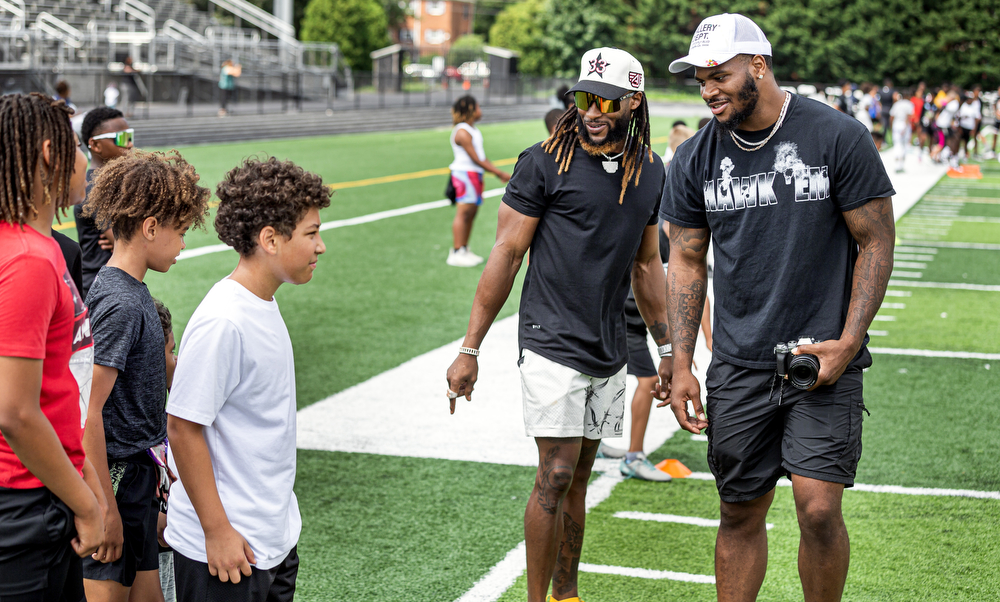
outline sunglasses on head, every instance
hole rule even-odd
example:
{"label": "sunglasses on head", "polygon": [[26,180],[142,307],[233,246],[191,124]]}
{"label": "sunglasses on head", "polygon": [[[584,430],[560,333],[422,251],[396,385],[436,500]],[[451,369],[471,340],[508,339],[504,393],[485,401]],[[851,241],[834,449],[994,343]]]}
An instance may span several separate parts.
{"label": "sunglasses on head", "polygon": [[585,111],[589,110],[590,106],[597,102],[599,110],[603,113],[615,113],[621,110],[621,101],[633,96],[635,93],[633,92],[616,99],[606,99],[598,95],[587,92],[578,91],[574,93],[575,103],[578,109]]}
{"label": "sunglasses on head", "polygon": [[110,139],[114,139],[114,144],[119,147],[126,147],[133,141],[134,133],[134,128],[129,128],[125,130],[103,134],[91,137],[92,140]]}

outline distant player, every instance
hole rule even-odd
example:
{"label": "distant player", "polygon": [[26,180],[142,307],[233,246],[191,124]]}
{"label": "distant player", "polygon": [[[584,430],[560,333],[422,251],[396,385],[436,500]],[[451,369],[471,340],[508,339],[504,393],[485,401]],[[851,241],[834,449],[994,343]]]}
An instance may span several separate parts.
{"label": "distant player", "polygon": [[[671,73],[693,71],[715,120],[680,147],[670,167],[660,215],[669,225],[668,312],[675,355],[670,404],[681,427],[695,434],[707,428],[709,465],[719,489],[721,520],[716,543],[715,574],[719,602],[755,601],[765,575],[768,550],[766,519],[779,477],[790,476],[800,534],[798,565],[805,601],[840,600],[848,572],[850,546],[841,508],[844,489],[853,485],[860,455],[864,405],[862,369],[871,365],[867,331],[883,299],[893,262],[894,228],[891,199],[894,191],[866,127],[827,105],[783,91],[773,76],[771,45],[755,22],[737,13],[705,18],[693,36],[688,55],[670,64]],[[706,377],[708,404],[702,405],[700,385],[690,369],[707,285],[706,253],[711,238],[715,257],[715,310],[713,360]],[[781,378],[776,351],[787,341],[803,342],[793,353],[812,355],[818,372],[814,384]]]}
{"label": "distant player", "polygon": [[168,407],[169,464],[180,479],[172,486],[165,539],[173,549],[178,602],[287,602],[293,599],[299,562],[296,548],[302,524],[293,488],[296,470],[296,388],[292,345],[274,295],[282,283],[303,284],[311,279],[319,257],[326,249],[320,235],[320,209],[330,206],[330,190],[319,177],[273,157],[263,161],[251,159],[229,172],[215,191],[220,201],[214,225],[221,240],[239,252],[239,262],[232,274],[215,284],[199,305],[185,328]]}
{"label": "distant player", "polygon": [[456,214],[452,224],[453,244],[446,261],[448,265],[458,267],[472,267],[482,263],[483,258],[471,252],[467,247],[475,217],[482,202],[484,172],[488,171],[497,176],[503,183],[511,179],[509,174],[495,167],[486,157],[482,133],[474,124],[482,118],[482,110],[474,97],[467,95],[457,99],[452,108],[454,126],[450,140],[455,160],[450,165],[451,181],[456,193]]}
{"label": "distant player", "polygon": [[93,553],[104,540],[104,525],[99,501],[102,495],[92,463],[85,457],[82,438],[93,360],[93,349],[88,312],[67,268],[51,229],[57,210],[84,200],[86,160],[70,125],[71,110],[62,103],[40,94],[0,96],[0,131],[4,160],[0,162],[0,600],[54,601],[78,601],[84,598],[81,557]]}
{"label": "distant player", "polygon": [[672,372],[666,325],[663,272],[659,256],[656,211],[664,180],[663,165],[651,149],[643,67],[626,51],[598,47],[583,54],[579,82],[571,89],[577,110],[565,112],[551,137],[521,153],[500,208],[496,242],[477,289],[464,345],[447,373],[451,411],[459,395],[470,400],[478,375],[479,346],[507,297],[529,245],[532,255],[522,290],[519,327],[520,365],[526,434],[535,438],[540,462],[525,514],[528,602],[543,602],[551,582],[553,600],[577,600],[577,575],[584,534],[586,487],[601,438],[621,436],[623,430],[626,363],[628,359],[624,305],[630,283],[635,293],[636,302],[661,350],[658,386],[665,392]]}
{"label": "distant player", "polygon": [[116,243],[112,258],[99,272],[86,299],[91,311],[95,351],[92,388],[84,443],[87,454],[95,466],[108,502],[105,516],[106,542],[94,555],[83,563],[88,602],[162,601],[159,573],[157,530],[161,474],[151,449],[161,445],[166,437],[165,405],[167,389],[163,333],[158,311],[144,281],[148,271],[167,272],[184,246],[184,236],[189,227],[202,225],[211,191],[197,185],[199,175],[177,154],[135,152],[108,163],[95,178],[85,215],[114,231]]}

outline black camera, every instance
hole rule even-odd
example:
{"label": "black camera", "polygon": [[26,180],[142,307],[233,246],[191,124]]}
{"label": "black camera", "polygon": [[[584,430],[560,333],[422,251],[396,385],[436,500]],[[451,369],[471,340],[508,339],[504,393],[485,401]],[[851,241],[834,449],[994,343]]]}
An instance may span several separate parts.
{"label": "black camera", "polygon": [[792,351],[799,346],[819,343],[822,340],[815,340],[809,337],[801,337],[797,340],[784,343],[778,343],[774,349],[777,364],[776,368],[777,374],[783,378],[787,375],[789,381],[794,387],[804,390],[811,388],[817,382],[820,365],[817,356],[810,354],[793,355]]}

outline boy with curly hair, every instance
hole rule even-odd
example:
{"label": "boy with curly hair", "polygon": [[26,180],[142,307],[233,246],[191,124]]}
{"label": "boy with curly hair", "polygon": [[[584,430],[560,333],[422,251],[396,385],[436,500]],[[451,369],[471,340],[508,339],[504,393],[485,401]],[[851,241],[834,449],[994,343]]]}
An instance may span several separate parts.
{"label": "boy with curly hair", "polygon": [[213,286],[194,313],[184,332],[168,408],[169,464],[179,478],[171,489],[170,510],[165,537],[173,550],[178,602],[231,601],[287,602],[293,599],[298,566],[296,547],[302,522],[293,490],[296,467],[296,394],[292,345],[273,294],[282,283],[303,284],[310,280],[319,255],[326,251],[320,235],[320,210],[330,205],[330,191],[318,176],[272,157],[265,160],[250,159],[228,173],[215,192],[220,200],[214,225],[220,239],[240,253],[235,272]]}
{"label": "boy with curly hair", "polygon": [[88,601],[125,602],[130,599],[148,601],[162,600],[158,569],[157,521],[159,508],[157,493],[161,474],[149,451],[166,439],[165,403],[167,388],[163,332],[155,303],[143,281],[148,270],[167,272],[184,246],[184,236],[189,227],[202,225],[211,191],[197,185],[199,178],[193,167],[178,155],[135,151],[108,163],[97,175],[85,211],[102,228],[110,227],[117,241],[111,258],[99,272],[85,300],[90,309],[95,351],[92,387],[83,445],[94,466],[108,502],[105,512],[105,543],[84,564],[84,583]]}

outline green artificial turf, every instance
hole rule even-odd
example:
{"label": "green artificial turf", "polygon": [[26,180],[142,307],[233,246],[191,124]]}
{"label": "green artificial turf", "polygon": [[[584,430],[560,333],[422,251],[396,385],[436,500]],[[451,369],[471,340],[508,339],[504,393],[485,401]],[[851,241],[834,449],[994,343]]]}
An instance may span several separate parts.
{"label": "green artificial turf", "polygon": [[1000,253],[989,250],[942,248],[938,248],[933,261],[927,262],[927,267],[921,270],[922,274],[922,280],[933,282],[957,282],[973,284],[1000,284]]}
{"label": "green artificial turf", "polygon": [[892,322],[873,321],[871,330],[887,330],[888,336],[872,337],[871,345],[879,347],[996,353],[1000,352],[1000,321],[997,317],[998,292],[890,286],[890,289],[912,293],[910,297],[886,297],[886,301],[906,304],[904,309],[880,309],[879,316],[891,315],[896,319]]}
{"label": "green artificial turf", "polygon": [[976,216],[983,217],[1000,218],[1000,203],[975,202],[972,199],[964,204],[959,212],[960,216]]}
{"label": "green artificial turf", "polygon": [[523,538],[522,519],[534,472],[531,468],[488,464],[299,450],[296,489],[304,525],[297,549],[301,560],[296,593],[298,602],[357,602],[366,600],[419,601],[450,601],[458,598]]}
{"label": "green artificial turf", "polygon": [[[852,558],[844,599],[854,601],[945,600],[992,601],[1000,587],[1000,501],[874,493],[848,490],[844,496],[844,515],[851,539]],[[618,485],[609,499],[589,513],[581,563],[713,575],[716,528],[615,518],[616,511],[635,511],[715,519],[719,518],[718,499],[714,484],[706,481],[677,481],[659,484],[629,480]],[[803,599],[796,564],[799,536],[791,487],[778,487],[767,521],[775,526],[768,534],[768,570],[758,601],[776,602]],[[581,597],[604,602],[715,601],[714,585],[585,573],[580,574]],[[513,602],[526,600],[524,575],[499,600]]]}

